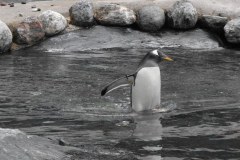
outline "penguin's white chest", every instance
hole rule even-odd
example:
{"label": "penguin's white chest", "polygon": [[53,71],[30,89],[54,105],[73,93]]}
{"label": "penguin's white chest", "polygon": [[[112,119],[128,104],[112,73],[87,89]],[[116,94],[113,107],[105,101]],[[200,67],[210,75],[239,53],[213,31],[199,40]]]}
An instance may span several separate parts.
{"label": "penguin's white chest", "polygon": [[161,81],[160,68],[158,67],[145,67],[138,71],[135,81],[135,85],[132,86],[132,106],[133,110],[138,111],[148,110],[156,108],[160,106],[161,90]]}

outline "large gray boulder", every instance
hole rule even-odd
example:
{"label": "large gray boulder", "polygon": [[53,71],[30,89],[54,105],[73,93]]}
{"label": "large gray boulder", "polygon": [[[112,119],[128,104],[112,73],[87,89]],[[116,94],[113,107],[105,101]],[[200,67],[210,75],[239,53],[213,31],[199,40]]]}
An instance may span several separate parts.
{"label": "large gray boulder", "polygon": [[44,29],[46,35],[48,36],[52,36],[61,32],[67,27],[67,22],[66,18],[59,13],[58,13],[54,11],[49,10],[45,11],[39,15],[39,19],[40,19],[43,25],[43,29]]}
{"label": "large gray boulder", "polygon": [[238,19],[234,19],[230,21],[226,24],[224,28],[225,36],[228,42],[233,43],[240,43],[240,18],[236,18]]}
{"label": "large gray boulder", "polygon": [[14,40],[19,44],[34,44],[40,41],[44,38],[45,34],[45,32],[43,28],[43,26],[41,22],[37,17],[27,17],[27,18],[23,20],[20,24],[16,26],[16,28],[14,32]]}
{"label": "large gray boulder", "polygon": [[198,14],[196,8],[195,9],[191,3],[184,0],[182,1],[177,1],[170,10],[167,11],[167,24],[171,27],[177,29],[188,29],[192,28],[196,25],[198,18]]}
{"label": "large gray boulder", "polygon": [[165,15],[164,10],[157,6],[145,6],[138,11],[137,16],[137,23],[140,29],[144,30],[145,31],[157,31],[161,29],[165,23]]}
{"label": "large gray boulder", "polygon": [[64,151],[60,151],[60,146],[54,144],[49,140],[41,137],[28,135],[21,131],[17,129],[6,129],[0,128],[0,154],[1,160],[60,160],[65,158],[66,157],[65,153],[62,152]]}
{"label": "large gray boulder", "polygon": [[86,0],[80,0],[82,1],[78,2],[71,6],[71,8],[69,10],[70,15],[71,23],[78,26],[86,27],[90,27],[90,26],[94,25],[94,14],[93,5],[90,1]]}
{"label": "large gray boulder", "polygon": [[116,4],[107,4],[98,8],[95,14],[95,17],[98,22],[103,25],[123,26],[127,26],[132,24],[135,23],[136,19],[136,16],[133,10],[129,9],[124,6],[123,6]]}
{"label": "large gray boulder", "polygon": [[211,29],[212,30],[218,32],[222,32],[224,27],[228,21],[228,18],[226,17],[217,16],[209,15],[204,15],[199,19],[199,23],[202,27]]}
{"label": "large gray boulder", "polygon": [[8,51],[11,46],[12,40],[12,34],[10,30],[6,24],[0,20],[0,53],[2,53]]}

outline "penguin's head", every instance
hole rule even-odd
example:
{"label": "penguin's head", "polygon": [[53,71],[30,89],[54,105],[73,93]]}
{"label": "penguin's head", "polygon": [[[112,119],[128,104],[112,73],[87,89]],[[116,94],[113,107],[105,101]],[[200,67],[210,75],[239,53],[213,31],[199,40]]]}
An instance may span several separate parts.
{"label": "penguin's head", "polygon": [[144,57],[141,62],[140,61],[139,67],[154,67],[159,66],[158,62],[159,63],[163,61],[173,61],[172,59],[160,51],[158,50],[153,50],[149,52],[144,56]]}
{"label": "penguin's head", "polygon": [[172,61],[174,60],[170,58],[170,57],[158,50],[154,50],[149,53],[151,57],[155,59],[157,62],[166,61]]}

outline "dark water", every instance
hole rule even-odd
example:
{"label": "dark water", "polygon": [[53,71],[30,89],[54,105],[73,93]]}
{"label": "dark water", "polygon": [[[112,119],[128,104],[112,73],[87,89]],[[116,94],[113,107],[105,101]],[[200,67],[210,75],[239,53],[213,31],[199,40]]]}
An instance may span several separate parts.
{"label": "dark water", "polygon": [[[198,49],[182,47],[163,47],[162,51],[171,56],[175,61],[161,64],[162,84],[162,100],[163,106],[162,113],[133,113],[129,105],[129,89],[127,88],[113,92],[105,97],[100,97],[100,91],[105,84],[120,76],[134,71],[140,59],[153,47],[142,44],[139,49],[137,42],[131,46],[121,45],[112,48],[97,48],[85,50],[77,46],[78,38],[74,37],[68,44],[74,44],[75,49],[61,45],[64,50],[60,48],[53,50],[55,42],[58,46],[60,42],[50,40],[40,45],[7,55],[0,56],[0,128],[17,128],[30,134],[38,135],[54,139],[61,139],[65,144],[79,148],[79,150],[68,153],[73,155],[72,159],[140,159],[153,160],[212,159],[240,159],[240,51],[220,48],[208,49]],[[90,45],[95,41],[84,36],[83,30],[75,33],[79,37],[89,41]],[[51,52],[42,46],[52,46]],[[118,29],[114,32],[122,33]],[[153,38],[148,41],[153,42]]]}

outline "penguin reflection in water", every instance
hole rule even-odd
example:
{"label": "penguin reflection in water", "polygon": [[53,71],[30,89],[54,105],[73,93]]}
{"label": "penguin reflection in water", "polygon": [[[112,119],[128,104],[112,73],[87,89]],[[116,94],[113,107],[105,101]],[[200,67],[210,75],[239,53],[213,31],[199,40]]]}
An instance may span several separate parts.
{"label": "penguin reflection in water", "polygon": [[160,71],[159,62],[164,61],[173,61],[172,59],[160,51],[158,50],[153,50],[146,54],[144,58],[141,61],[135,73],[134,74],[126,75],[125,76],[118,79],[117,79],[106,86],[101,92],[102,96],[120,87],[129,86],[130,84],[131,88],[131,105],[133,110],[138,112],[141,111],[156,109],[160,107],[161,100],[161,78]]}

